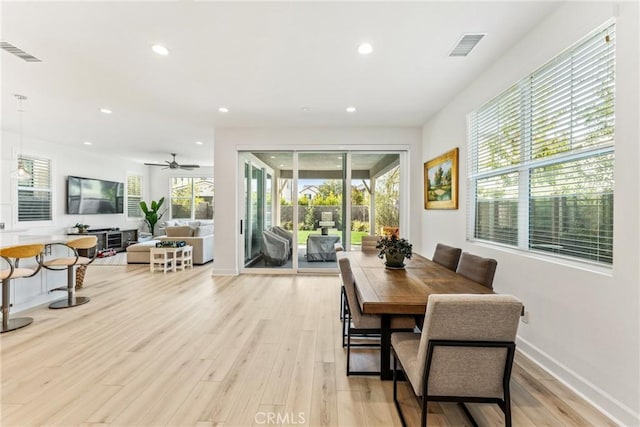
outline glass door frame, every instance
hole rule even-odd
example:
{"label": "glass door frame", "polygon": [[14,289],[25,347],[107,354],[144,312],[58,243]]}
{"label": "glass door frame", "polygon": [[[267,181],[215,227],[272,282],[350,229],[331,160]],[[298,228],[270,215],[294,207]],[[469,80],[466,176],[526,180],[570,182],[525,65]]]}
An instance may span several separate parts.
{"label": "glass door frame", "polygon": [[[299,220],[297,195],[299,164],[298,157],[299,153],[344,153],[343,160],[343,229],[342,236],[346,245],[344,249],[349,251],[351,235],[351,201],[350,192],[352,177],[352,166],[351,161],[353,153],[377,153],[398,154],[400,170],[400,199],[399,203],[400,217],[400,230],[403,237],[410,236],[409,203],[410,192],[409,147],[405,145],[391,146],[351,146],[353,147],[320,145],[306,146],[267,146],[251,145],[251,146],[237,146],[238,170],[237,185],[239,197],[237,210],[240,222],[246,225],[246,213],[244,179],[245,172],[244,165],[247,158],[246,154],[272,152],[287,152],[292,154],[293,158],[292,198],[293,204],[293,230],[294,254],[298,249],[298,229],[297,225]],[[286,274],[311,273],[330,273],[334,274],[337,269],[325,268],[310,268],[300,269],[297,256],[292,256],[292,268],[249,268],[244,266],[245,236],[243,231],[238,236],[238,245],[237,260],[240,274]],[[278,179],[272,172],[272,178],[274,182]],[[373,218],[375,214],[371,212],[369,218]],[[272,199],[274,204],[279,202],[276,199]],[[375,200],[371,206],[375,210]],[[272,185],[273,189],[278,186]],[[245,225],[241,228],[247,229]]]}

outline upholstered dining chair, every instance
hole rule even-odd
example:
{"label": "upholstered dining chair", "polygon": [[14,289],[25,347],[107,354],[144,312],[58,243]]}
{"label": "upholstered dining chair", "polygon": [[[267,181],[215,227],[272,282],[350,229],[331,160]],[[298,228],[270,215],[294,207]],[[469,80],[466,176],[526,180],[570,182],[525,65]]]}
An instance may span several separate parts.
{"label": "upholstered dining chair", "polygon": [[361,250],[364,251],[375,251],[376,249],[376,245],[377,245],[380,238],[380,236],[374,236],[376,235],[372,236],[362,236]]}
{"label": "upholstered dining chair", "polygon": [[[341,257],[338,261],[341,278],[345,291],[348,308],[343,325],[344,329],[343,337],[346,333],[347,360],[346,363],[346,375],[379,375],[380,371],[350,371],[351,346],[365,347],[380,347],[379,339],[381,332],[381,317],[376,315],[363,314],[358,303],[355,289],[356,283],[351,266],[349,258],[345,257]],[[398,331],[412,331],[415,325],[414,317],[406,316],[394,316],[391,320],[391,329]],[[376,343],[363,343],[355,345],[350,342],[354,335],[361,337],[378,337]]]}
{"label": "upholstered dining chair", "polygon": [[[16,318],[10,319],[10,312],[11,303],[10,299],[11,285],[13,279],[32,277],[38,273],[42,265],[42,255],[44,248],[44,244],[32,244],[30,245],[22,245],[7,247],[0,250],[0,256],[4,264],[0,270],[0,277],[2,281],[2,328],[0,332],[2,333],[25,327],[33,322],[33,318],[28,317]],[[34,258],[36,262],[36,266],[22,267],[19,264],[22,259]]]}
{"label": "upholstered dining chair", "polygon": [[458,402],[469,419],[476,425],[464,402],[498,404],[504,413],[506,426],[511,426],[510,393],[509,384],[515,350],[515,342],[522,305],[518,299],[509,295],[436,294],[429,297],[425,314],[425,321],[421,334],[409,333],[393,333],[391,337],[394,368],[393,398],[402,423],[406,425],[397,397],[398,361],[421,404],[421,426],[427,426],[428,401]]}
{"label": "upholstered dining chair", "polygon": [[[68,256],[64,256],[43,261],[43,267],[50,270],[67,270],[67,286],[53,289],[50,291],[67,291],[67,298],[58,300],[49,304],[49,308],[54,309],[59,309],[72,307],[84,304],[90,301],[89,297],[75,295],[75,275],[77,267],[86,266],[93,262],[97,254],[97,236],[92,235],[71,240],[65,243],[54,243],[49,246],[62,246],[66,248]],[[91,257],[82,255],[79,251],[84,251],[85,254],[94,253]]]}
{"label": "upholstered dining chair", "polygon": [[490,289],[493,289],[492,285],[497,265],[497,261],[495,259],[485,258],[465,252],[463,252],[460,259],[457,269],[457,273],[471,280],[481,284]]}
{"label": "upholstered dining chair", "polygon": [[458,264],[462,252],[463,251],[459,248],[452,247],[438,242],[433,256],[432,261],[443,266],[452,271],[456,271]]}

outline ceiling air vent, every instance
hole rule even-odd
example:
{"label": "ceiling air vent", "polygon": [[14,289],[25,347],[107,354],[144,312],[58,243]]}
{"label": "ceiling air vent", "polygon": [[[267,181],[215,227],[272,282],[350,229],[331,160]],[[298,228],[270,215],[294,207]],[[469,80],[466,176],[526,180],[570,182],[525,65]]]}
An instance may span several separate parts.
{"label": "ceiling air vent", "polygon": [[0,42],[0,48],[1,48],[10,53],[28,62],[42,62],[41,60],[31,55],[11,44],[7,42]]}
{"label": "ceiling air vent", "polygon": [[475,33],[473,34],[464,34],[449,54],[449,56],[454,57],[460,57],[467,56],[471,51],[479,42],[486,34],[484,33]]}

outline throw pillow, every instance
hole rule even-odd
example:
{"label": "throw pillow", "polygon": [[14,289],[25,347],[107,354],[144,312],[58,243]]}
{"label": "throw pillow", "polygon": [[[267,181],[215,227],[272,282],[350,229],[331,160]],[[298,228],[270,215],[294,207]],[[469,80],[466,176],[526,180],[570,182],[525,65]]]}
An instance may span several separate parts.
{"label": "throw pillow", "polygon": [[193,236],[193,232],[190,226],[174,226],[172,227],[166,227],[166,229],[165,229],[167,237],[191,237]]}
{"label": "throw pillow", "polygon": [[213,233],[213,226],[212,224],[210,225],[199,225],[201,226],[195,228],[195,231],[193,235],[196,237],[212,235]]}

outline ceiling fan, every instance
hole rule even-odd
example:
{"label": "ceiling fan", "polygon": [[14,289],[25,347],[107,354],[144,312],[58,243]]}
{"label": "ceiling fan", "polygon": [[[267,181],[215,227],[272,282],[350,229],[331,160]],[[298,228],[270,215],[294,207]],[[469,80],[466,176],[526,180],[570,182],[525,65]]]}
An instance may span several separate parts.
{"label": "ceiling fan", "polygon": [[164,161],[167,163],[144,163],[145,165],[154,166],[164,166],[164,169],[178,169],[191,170],[195,168],[199,168],[199,165],[191,164],[181,164],[177,163],[175,159],[176,157],[176,153],[170,153],[173,157],[172,161]]}

